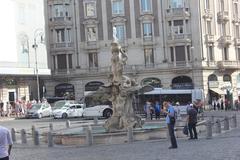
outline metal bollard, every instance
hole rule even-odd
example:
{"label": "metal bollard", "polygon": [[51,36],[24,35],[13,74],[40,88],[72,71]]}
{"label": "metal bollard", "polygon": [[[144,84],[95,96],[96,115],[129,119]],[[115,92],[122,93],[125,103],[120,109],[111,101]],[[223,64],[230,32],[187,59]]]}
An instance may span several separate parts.
{"label": "metal bollard", "polygon": [[128,128],[127,132],[128,130],[127,135],[128,139],[128,143],[130,143],[134,141],[133,134],[133,128],[132,127],[128,127]]}
{"label": "metal bollard", "polygon": [[51,122],[49,125],[49,130],[50,132],[53,131],[53,124]]}
{"label": "metal bollard", "polygon": [[206,122],[206,130],[207,134],[206,137],[207,139],[211,139],[212,137],[212,122],[210,120]]}
{"label": "metal bollard", "polygon": [[229,130],[229,118],[226,116],[224,119],[224,130]]}
{"label": "metal bollard", "polygon": [[232,118],[233,118],[232,121],[232,126],[233,128],[237,128],[237,118],[235,113]]}
{"label": "metal bollard", "polygon": [[212,120],[210,121],[214,123],[214,116],[211,116],[210,120]]}
{"label": "metal bollard", "polygon": [[216,122],[216,132],[217,134],[221,133],[221,123],[219,119],[217,119]]}
{"label": "metal bollard", "polygon": [[94,117],[94,125],[97,125],[98,123],[98,117]]}
{"label": "metal bollard", "polygon": [[16,132],[14,128],[11,129],[11,135],[13,143],[14,142],[16,142]]}
{"label": "metal bollard", "polygon": [[22,129],[21,132],[21,140],[22,144],[26,144],[27,142],[26,133],[25,129]]}
{"label": "metal bollard", "polygon": [[66,128],[70,128],[70,121],[68,119],[66,122]]}
{"label": "metal bollard", "polygon": [[87,129],[86,127],[86,144],[87,146],[91,146],[93,144],[93,140],[92,129],[90,125]]}
{"label": "metal bollard", "polygon": [[39,134],[40,133],[36,130],[34,134],[34,145],[39,145],[40,140],[38,139],[40,139]]}
{"label": "metal bollard", "polygon": [[36,129],[34,125],[32,125],[31,129],[32,133],[32,137],[34,141],[35,131]]}
{"label": "metal bollard", "polygon": [[47,137],[48,135],[48,147],[53,147],[54,145],[52,132],[48,132]]}

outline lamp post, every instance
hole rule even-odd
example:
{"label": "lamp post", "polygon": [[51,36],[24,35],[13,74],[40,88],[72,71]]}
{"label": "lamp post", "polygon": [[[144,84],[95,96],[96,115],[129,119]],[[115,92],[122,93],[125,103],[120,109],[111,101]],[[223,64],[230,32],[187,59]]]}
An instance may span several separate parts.
{"label": "lamp post", "polygon": [[[40,99],[40,94],[39,85],[39,81],[38,66],[37,53],[38,43],[43,43],[43,37],[44,33],[42,29],[36,29],[34,32],[34,44],[31,46],[34,48],[35,54],[35,67],[37,83],[37,96],[39,102]],[[40,38],[40,42],[37,41],[38,38]]]}

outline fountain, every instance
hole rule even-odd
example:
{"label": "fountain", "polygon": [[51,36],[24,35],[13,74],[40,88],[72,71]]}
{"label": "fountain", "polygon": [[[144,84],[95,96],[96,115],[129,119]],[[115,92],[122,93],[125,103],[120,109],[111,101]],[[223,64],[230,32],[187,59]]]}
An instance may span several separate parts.
{"label": "fountain", "polygon": [[112,116],[105,122],[104,127],[107,131],[125,130],[130,127],[134,128],[138,127],[142,127],[143,123],[140,116],[138,116],[134,113],[133,106],[132,107],[134,96],[136,92],[141,93],[148,92],[154,89],[150,86],[146,86],[142,87],[136,83],[136,81],[124,75],[123,74],[124,65],[125,65],[128,58],[127,55],[118,42],[116,35],[116,29],[114,26],[113,31],[113,41],[111,44],[111,49],[112,53],[111,64],[112,77],[110,81],[110,84],[105,86],[101,86],[98,90],[90,95],[89,96],[93,97],[98,100],[103,101],[108,100],[112,102],[113,112]]}

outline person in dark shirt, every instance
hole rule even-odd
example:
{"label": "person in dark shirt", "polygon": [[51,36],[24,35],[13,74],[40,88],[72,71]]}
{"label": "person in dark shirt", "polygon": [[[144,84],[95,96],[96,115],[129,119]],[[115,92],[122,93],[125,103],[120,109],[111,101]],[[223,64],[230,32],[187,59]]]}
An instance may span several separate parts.
{"label": "person in dark shirt", "polygon": [[[191,106],[187,112],[188,116],[187,121],[188,119],[188,125],[190,136],[189,140],[190,139],[198,139],[196,128],[197,120],[197,111],[195,107],[196,106],[192,106],[190,105]],[[194,132],[194,136],[193,134]]]}

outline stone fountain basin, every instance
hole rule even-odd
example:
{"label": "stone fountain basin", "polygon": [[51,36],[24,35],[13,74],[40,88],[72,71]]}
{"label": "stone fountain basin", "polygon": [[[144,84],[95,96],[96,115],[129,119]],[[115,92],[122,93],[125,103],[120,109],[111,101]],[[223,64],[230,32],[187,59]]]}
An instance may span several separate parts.
{"label": "stone fountain basin", "polygon": [[[142,128],[137,128],[133,130],[134,140],[135,141],[151,140],[158,139],[166,139],[168,136],[168,131],[166,127],[166,124],[162,123],[156,123],[150,122],[152,123],[145,123]],[[56,132],[54,132],[54,142],[55,144],[64,145],[83,145],[87,144],[86,140],[85,129],[89,126],[83,126],[81,127],[71,128],[63,130]],[[98,125],[91,125],[93,138],[93,144],[119,144],[126,143],[128,139],[127,135],[127,131],[107,132],[105,130],[102,126]],[[176,127],[176,137],[178,138],[182,138],[187,136],[182,133],[182,127]],[[179,121],[176,126],[182,126],[186,123]]]}

